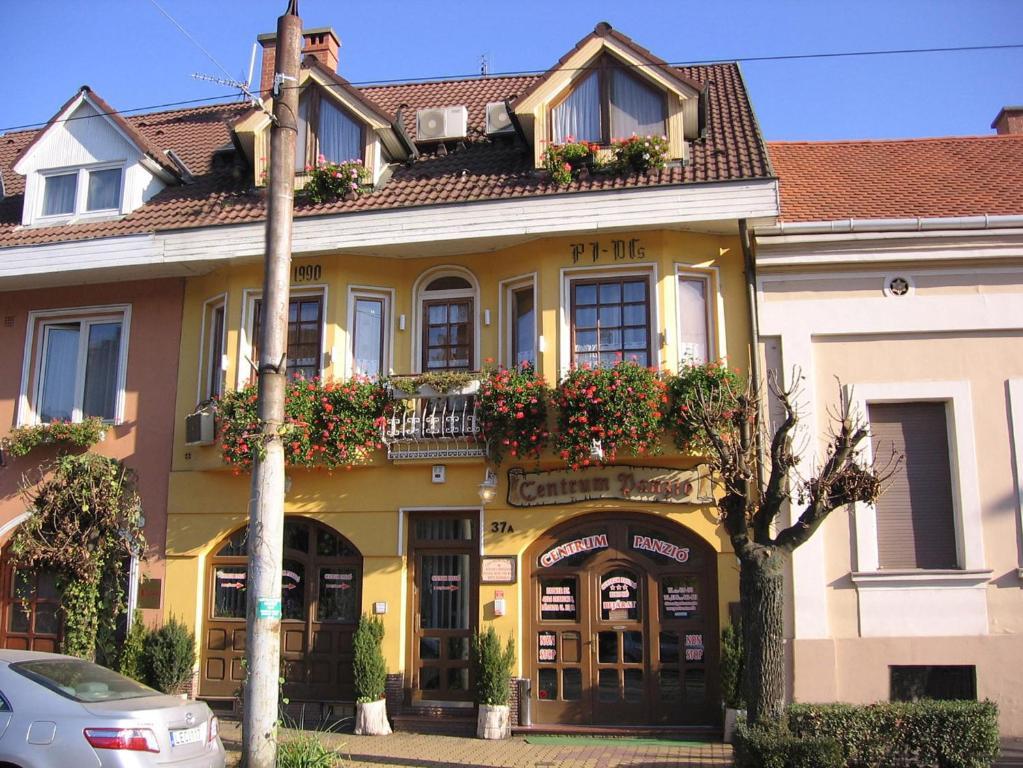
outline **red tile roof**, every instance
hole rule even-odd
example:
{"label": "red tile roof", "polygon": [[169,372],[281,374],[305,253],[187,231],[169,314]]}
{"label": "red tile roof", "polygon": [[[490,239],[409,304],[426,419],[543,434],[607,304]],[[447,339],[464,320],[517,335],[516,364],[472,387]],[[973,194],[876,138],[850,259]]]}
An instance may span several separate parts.
{"label": "red tile roof", "polygon": [[[596,176],[557,188],[532,167],[532,154],[516,147],[510,139],[489,139],[484,135],[485,104],[518,96],[540,77],[536,75],[479,78],[365,87],[359,90],[378,107],[393,114],[401,104],[407,133],[414,138],[415,114],[420,108],[465,105],[469,113],[469,135],[461,148],[446,154],[422,154],[411,166],[397,166],[389,179],[379,188],[352,201],[320,205],[296,204],[296,217],[381,209],[616,189],[768,178],[772,176],[767,156],[738,67],[732,63],[678,68],[679,75],[704,85],[708,102],[706,137],[690,143],[690,163],[649,175]],[[155,147],[175,150],[192,171],[196,183],[165,188],[142,207],[119,220],[38,228],[20,227],[24,179],[10,171],[11,161],[35,135],[35,131],[0,135],[0,167],[9,197],[0,203],[0,248],[129,234],[260,221],[265,215],[263,192],[253,188],[251,164],[247,170],[229,162],[213,162],[216,150],[231,146],[230,126],[252,109],[241,103],[132,116],[125,119]]]}
{"label": "red tile roof", "polygon": [[770,142],[767,147],[780,182],[782,220],[791,222],[851,219],[938,217],[1023,214],[1023,135],[992,135],[988,136],[895,140],[820,142]]}

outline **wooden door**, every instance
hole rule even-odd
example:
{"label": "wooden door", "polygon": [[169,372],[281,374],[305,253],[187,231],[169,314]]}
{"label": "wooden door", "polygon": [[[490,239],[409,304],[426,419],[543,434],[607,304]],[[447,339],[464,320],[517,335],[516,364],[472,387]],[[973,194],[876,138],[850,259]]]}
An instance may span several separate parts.
{"label": "wooden door", "polygon": [[427,515],[410,519],[410,536],[412,549],[413,627],[411,652],[413,675],[413,698],[419,700],[472,701],[474,697],[470,658],[470,644],[477,627],[478,603],[478,522],[471,516]]}
{"label": "wooden door", "polygon": [[2,593],[2,613],[0,631],[0,647],[8,649],[40,651],[54,653],[59,652],[62,635],[62,613],[60,609],[60,594],[57,587],[56,573],[46,571],[34,573],[15,570],[8,561],[5,548],[0,579],[0,589]]}
{"label": "wooden door", "polygon": [[649,680],[649,634],[646,619],[646,592],[643,573],[632,563],[621,561],[601,564],[587,573],[597,597],[597,604],[591,614],[591,655],[593,661],[589,683],[592,702],[593,722],[597,724],[641,724],[649,721],[649,698],[647,689]]}
{"label": "wooden door", "polygon": [[718,724],[719,712],[716,553],[709,545],[684,528],[645,514],[601,513],[584,516],[546,532],[528,549],[523,563],[530,579],[529,638],[525,647],[526,667],[533,680],[535,723],[622,725],[659,724],[706,726]]}
{"label": "wooden door", "polygon": [[[314,521],[291,517],[285,521],[285,556],[282,562],[281,676],[284,680],[283,695],[294,701],[353,701],[352,638],[359,619],[361,596],[361,555],[342,535]],[[229,698],[239,695],[244,677],[246,590],[248,570],[244,529],[235,533],[221,546],[211,562],[208,580],[208,616],[202,635],[201,694],[213,698]]]}

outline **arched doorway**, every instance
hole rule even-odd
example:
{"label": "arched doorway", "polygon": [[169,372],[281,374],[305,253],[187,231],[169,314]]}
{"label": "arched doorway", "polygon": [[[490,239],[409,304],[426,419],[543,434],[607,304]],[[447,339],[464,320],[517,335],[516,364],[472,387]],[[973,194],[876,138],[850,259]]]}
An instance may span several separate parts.
{"label": "arched doorway", "polygon": [[[353,702],[354,698],[352,671],[352,640],[361,612],[362,554],[341,534],[314,520],[290,516],[285,520],[282,584],[281,650],[285,696],[293,701]],[[245,528],[238,530],[218,544],[208,566],[206,580],[206,625],[202,636],[201,695],[210,698],[233,698],[239,694],[244,674],[247,565]]]}
{"label": "arched doorway", "polygon": [[684,527],[646,514],[591,514],[571,520],[541,535],[527,550],[529,632],[524,652],[534,692],[533,720],[539,724],[715,726],[719,718],[718,637],[716,554],[711,546]]}

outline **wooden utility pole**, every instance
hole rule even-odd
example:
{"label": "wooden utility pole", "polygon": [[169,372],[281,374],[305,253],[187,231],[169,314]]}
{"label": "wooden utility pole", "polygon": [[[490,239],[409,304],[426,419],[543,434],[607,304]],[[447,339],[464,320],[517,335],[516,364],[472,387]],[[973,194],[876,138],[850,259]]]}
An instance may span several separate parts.
{"label": "wooden utility pole", "polygon": [[261,312],[258,371],[258,411],[261,433],[255,449],[249,514],[246,643],[247,676],[244,689],[243,764],[247,768],[272,768],[276,765],[280,654],[280,636],[285,470],[282,430],[285,408],[288,317],[294,186],[294,164],[297,130],[298,80],[302,35],[296,0],[291,0],[285,14],[278,18],[274,86],[274,121],[271,127],[269,190],[267,211],[265,267]]}

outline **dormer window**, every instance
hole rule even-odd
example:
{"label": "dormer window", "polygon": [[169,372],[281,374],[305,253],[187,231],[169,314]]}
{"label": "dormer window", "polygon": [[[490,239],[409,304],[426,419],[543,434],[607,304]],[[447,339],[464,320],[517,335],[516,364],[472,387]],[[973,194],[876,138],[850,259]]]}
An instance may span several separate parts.
{"label": "dormer window", "polygon": [[302,171],[308,166],[315,166],[320,154],[329,162],[339,163],[350,160],[363,159],[364,150],[363,126],[345,110],[328,99],[323,98],[319,88],[311,87],[302,94],[299,107],[298,134],[296,145],[296,169]]}
{"label": "dormer window", "polygon": [[41,217],[65,217],[84,214],[116,213],[120,210],[122,186],[123,168],[119,167],[87,168],[43,174],[44,184],[43,188]]}
{"label": "dormer window", "polygon": [[551,109],[551,139],[556,144],[565,144],[568,138],[608,145],[616,138],[626,138],[632,135],[665,135],[667,110],[665,95],[628,71],[628,66],[609,56],[604,56],[597,61],[592,73],[581,78],[563,100]]}

